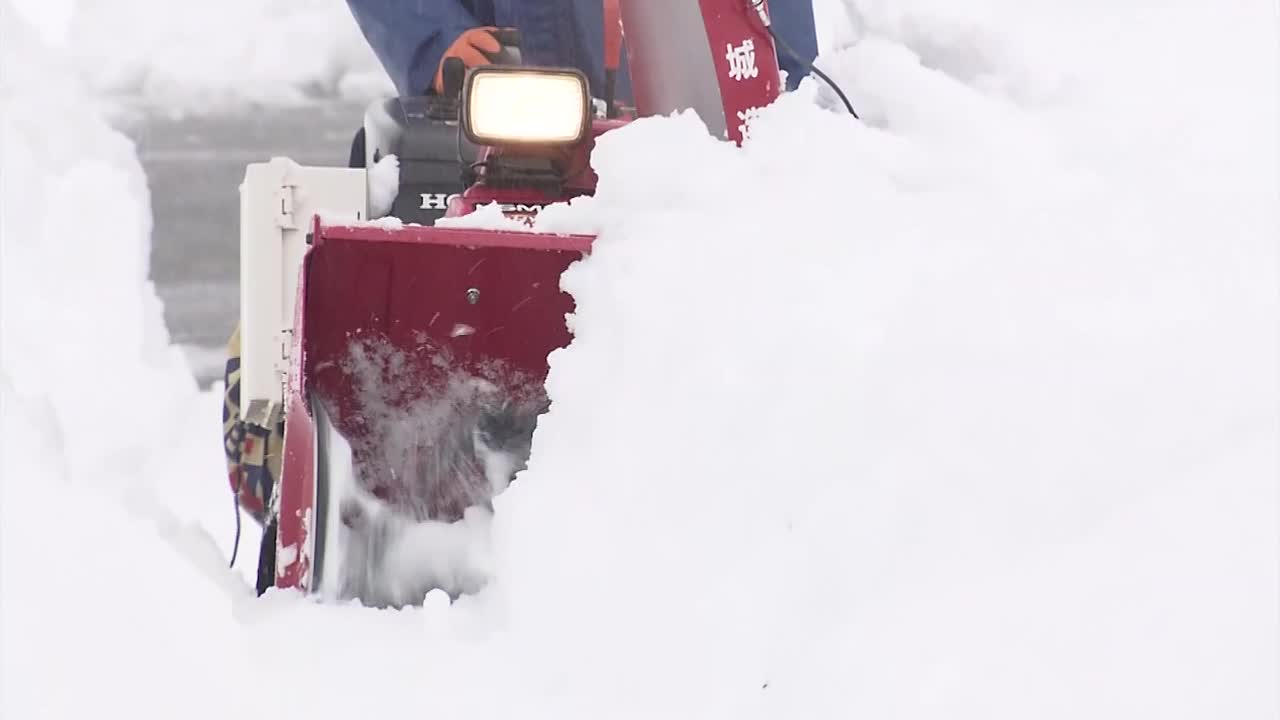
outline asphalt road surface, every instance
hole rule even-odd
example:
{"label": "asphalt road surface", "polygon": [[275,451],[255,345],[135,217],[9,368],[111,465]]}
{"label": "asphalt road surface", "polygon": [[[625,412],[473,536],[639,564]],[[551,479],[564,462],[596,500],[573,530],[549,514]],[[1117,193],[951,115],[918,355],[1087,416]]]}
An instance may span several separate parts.
{"label": "asphalt road surface", "polygon": [[287,156],[303,164],[346,166],[353,134],[362,121],[363,105],[332,103],[298,109],[257,109],[232,116],[176,118],[150,114],[121,128],[135,140],[149,182],[154,220],[151,254],[151,277],[165,306],[165,319],[174,342],[183,346],[199,379],[205,385],[221,376],[225,344],[239,315],[238,188],[248,163],[266,161],[275,156]]}

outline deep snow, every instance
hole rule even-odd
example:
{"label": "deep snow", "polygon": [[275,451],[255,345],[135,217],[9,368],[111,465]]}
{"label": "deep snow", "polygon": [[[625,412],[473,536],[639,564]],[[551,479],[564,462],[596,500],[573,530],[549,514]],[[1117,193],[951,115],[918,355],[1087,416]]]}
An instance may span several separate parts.
{"label": "deep snow", "polygon": [[[824,57],[867,121],[840,116],[827,92],[811,84],[764,112],[741,151],[712,140],[692,116],[639,121],[599,147],[600,195],[542,217],[543,227],[598,231],[596,251],[563,280],[578,302],[574,345],[552,357],[552,411],[539,426],[528,471],[495,502],[490,586],[450,606],[440,594],[407,612],[313,605],[281,593],[255,600],[246,579],[255,538],[247,531],[239,574],[224,569],[233,519],[218,447],[217,392],[200,394],[167,337],[146,271],[149,219],[146,184],[131,147],[75,89],[113,89],[98,78],[114,56],[149,78],[135,87],[173,103],[164,55],[105,45],[96,55],[66,39],[112,12],[83,2],[68,26],[47,15],[37,35],[2,1],[0,149],[0,451],[0,716],[348,717],[428,713],[460,717],[1276,717],[1277,696],[1277,248],[1280,237],[1276,11],[1270,2],[1087,3],[991,1],[960,9],[944,0],[850,1],[858,21],[828,34],[844,50]],[[226,61],[186,76],[183,90],[256,101],[241,72],[257,64]],[[230,8],[345,34],[318,3],[229,4]],[[177,10],[148,13],[130,5],[141,38],[180,38]],[[201,38],[221,46],[216,24]]]}
{"label": "deep snow", "polygon": [[79,0],[78,9],[64,29],[66,54],[74,58],[90,88],[107,97],[145,103],[168,113],[202,113],[224,111],[246,103],[295,105],[322,98],[371,99],[392,88],[342,0],[219,0],[215,2],[173,2],[169,0],[117,0],[110,2]]}

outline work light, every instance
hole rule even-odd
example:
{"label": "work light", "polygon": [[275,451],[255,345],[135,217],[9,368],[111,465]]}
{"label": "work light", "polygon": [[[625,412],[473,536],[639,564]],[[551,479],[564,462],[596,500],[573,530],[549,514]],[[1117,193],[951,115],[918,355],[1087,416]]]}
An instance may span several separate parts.
{"label": "work light", "polygon": [[470,141],[479,145],[535,145],[554,146],[575,144],[586,136],[590,127],[589,111],[590,101],[587,78],[580,71],[569,69],[535,69],[499,66],[486,66],[471,70],[464,85],[462,120],[465,133]]}

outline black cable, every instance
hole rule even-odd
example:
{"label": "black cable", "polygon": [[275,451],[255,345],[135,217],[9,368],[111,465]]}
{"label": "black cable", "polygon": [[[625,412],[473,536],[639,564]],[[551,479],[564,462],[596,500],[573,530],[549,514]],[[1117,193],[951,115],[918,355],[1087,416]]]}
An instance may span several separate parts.
{"label": "black cable", "polygon": [[237,470],[238,476],[237,486],[233,492],[233,500],[235,511],[235,533],[232,553],[229,565],[233,569],[238,555],[238,549],[241,537],[241,516],[239,496],[243,481],[242,470]]}
{"label": "black cable", "polygon": [[850,114],[856,119],[860,119],[848,98],[839,86],[825,73],[810,62],[799,56],[773,29],[770,24],[767,29],[779,47],[796,62],[806,67],[807,70],[827,83],[838,96]]}
{"label": "black cable", "polygon": [[464,157],[463,146],[463,139],[464,131],[460,115],[457,116],[456,147],[457,160],[460,168],[465,168],[461,173],[460,179],[465,186],[468,187],[475,183],[477,170],[486,163],[482,161],[473,161],[469,164]]}
{"label": "black cable", "polygon": [[763,6],[763,0],[748,0],[751,6],[759,15],[766,29],[774,40],[776,45],[793,60],[824,81],[838,96],[850,114],[856,119],[861,119],[845,94],[835,81],[809,61],[801,56],[774,31],[772,24]]}

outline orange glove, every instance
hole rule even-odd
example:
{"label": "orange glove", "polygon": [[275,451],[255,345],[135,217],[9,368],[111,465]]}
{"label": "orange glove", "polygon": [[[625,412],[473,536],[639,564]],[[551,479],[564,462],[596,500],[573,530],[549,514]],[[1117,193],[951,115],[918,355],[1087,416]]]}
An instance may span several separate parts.
{"label": "orange glove", "polygon": [[460,58],[468,68],[491,64],[490,55],[498,53],[501,49],[501,45],[494,35],[495,27],[481,27],[464,31],[444,53],[438,66],[433,85],[436,93],[443,93],[443,70],[445,61],[452,57]]}

